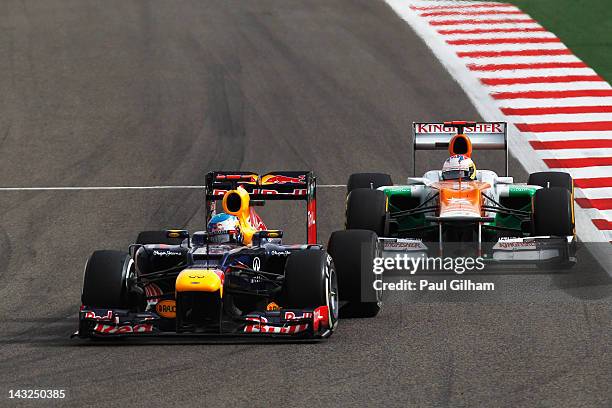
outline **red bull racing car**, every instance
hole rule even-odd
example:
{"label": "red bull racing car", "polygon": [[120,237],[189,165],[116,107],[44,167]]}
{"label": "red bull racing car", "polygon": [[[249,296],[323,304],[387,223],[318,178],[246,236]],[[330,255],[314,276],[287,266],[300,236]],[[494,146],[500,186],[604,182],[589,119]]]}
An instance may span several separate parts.
{"label": "red bull racing car", "polygon": [[[205,188],[207,229],[189,234],[186,230],[142,231],[127,252],[110,250],[94,251],[85,267],[78,331],[74,335],[83,338],[104,338],[134,336],[209,336],[213,335],[274,336],[289,338],[325,338],[332,334],[337,325],[340,303],[338,283],[344,281],[348,298],[355,299],[351,292],[359,291],[360,277],[351,275],[361,272],[344,267],[342,276],[338,276],[333,260],[317,241],[316,220],[316,179],[312,173],[289,171],[260,175],[250,172],[216,172],[206,174]],[[307,244],[282,244],[283,231],[268,229],[251,205],[262,205],[268,200],[302,200],[306,202]]]}

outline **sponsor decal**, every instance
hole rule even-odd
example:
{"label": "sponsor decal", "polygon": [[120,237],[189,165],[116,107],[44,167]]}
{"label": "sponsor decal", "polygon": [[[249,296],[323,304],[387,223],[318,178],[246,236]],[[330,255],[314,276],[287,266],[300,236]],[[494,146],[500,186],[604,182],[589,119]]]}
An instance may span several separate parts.
{"label": "sponsor decal", "polygon": [[279,305],[274,302],[272,302],[268,304],[266,308],[267,311],[277,311],[281,309]]}
{"label": "sponsor decal", "polygon": [[288,250],[282,251],[273,250],[269,253],[271,253],[271,255],[280,256],[286,256],[290,254],[292,252]]}
{"label": "sponsor decal", "polygon": [[[478,124],[465,126],[464,131],[465,134],[472,133],[504,133],[503,123],[476,123]],[[448,127],[441,123],[422,123],[418,124],[415,124],[415,133],[457,133],[457,129],[454,127]]]}
{"label": "sponsor decal", "polygon": [[138,333],[148,333],[153,331],[153,325],[151,324],[124,325],[119,326],[117,325],[108,325],[99,323],[92,329],[96,332],[103,334],[115,334]]}
{"label": "sponsor decal", "polygon": [[534,241],[515,241],[505,240],[501,240],[496,244],[494,245],[493,249],[505,249],[526,248],[530,248],[532,249],[537,247],[537,243]]}
{"label": "sponsor decal", "polygon": [[262,184],[304,184],[306,181],[306,175],[301,175],[297,177],[293,177],[281,175],[273,175],[271,176],[267,176],[262,179]]}
{"label": "sponsor decal", "polygon": [[308,324],[285,326],[279,326],[267,325],[268,322],[266,318],[262,316],[258,317],[248,317],[245,319],[254,322],[254,324],[247,324],[244,329],[244,333],[259,333],[282,334],[293,334],[305,331],[308,327]]}
{"label": "sponsor decal", "polygon": [[88,311],[83,314],[83,318],[86,319],[94,320],[99,321],[112,321],[113,319],[113,312],[112,310],[108,310],[105,315],[100,316],[96,315],[95,311]]}
{"label": "sponsor decal", "polygon": [[266,189],[262,189],[258,191],[254,191],[255,194],[260,193],[258,194],[265,195],[284,195],[299,196],[306,195],[307,193],[307,189],[301,189],[297,188],[299,189],[294,189],[290,192],[285,192],[287,193],[277,191],[277,190]]}
{"label": "sponsor decal", "polygon": [[261,261],[259,257],[255,257],[253,260],[252,265],[252,269],[256,271],[259,271],[261,266]]}
{"label": "sponsor decal", "polygon": [[402,241],[388,241],[384,240],[383,243],[383,250],[394,251],[411,250],[415,250],[428,249],[420,240]]}
{"label": "sponsor decal", "polygon": [[156,313],[162,317],[172,319],[176,318],[176,304],[175,300],[163,300],[156,304]]}
{"label": "sponsor decal", "polygon": [[254,174],[217,174],[216,176],[216,180],[236,180],[242,182],[251,184],[256,182],[258,178],[258,175]]}
{"label": "sponsor decal", "polygon": [[153,253],[153,255],[166,257],[171,256],[182,256],[182,254],[181,252],[168,250],[162,251],[158,250],[154,250]]}
{"label": "sponsor decal", "polygon": [[303,312],[301,316],[297,316],[294,312],[288,311],[284,313],[284,319],[287,320],[296,320],[301,319],[312,318],[313,317],[313,313],[307,312]]}

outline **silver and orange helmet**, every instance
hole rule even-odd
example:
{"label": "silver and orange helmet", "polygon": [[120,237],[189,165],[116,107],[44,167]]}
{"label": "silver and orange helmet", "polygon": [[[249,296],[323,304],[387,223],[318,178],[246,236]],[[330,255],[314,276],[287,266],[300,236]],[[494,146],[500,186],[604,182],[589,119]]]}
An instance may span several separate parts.
{"label": "silver and orange helmet", "polygon": [[463,155],[453,155],[446,159],[444,163],[441,176],[442,180],[455,180],[470,181],[476,179],[476,166],[470,157]]}

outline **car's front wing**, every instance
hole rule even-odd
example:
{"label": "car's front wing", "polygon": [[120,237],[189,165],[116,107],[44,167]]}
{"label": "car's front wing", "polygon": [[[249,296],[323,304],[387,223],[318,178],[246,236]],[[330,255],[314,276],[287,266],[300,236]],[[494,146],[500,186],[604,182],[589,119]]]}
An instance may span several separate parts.
{"label": "car's front wing", "polygon": [[204,337],[217,336],[257,336],[311,339],[325,338],[331,335],[332,329],[329,322],[327,305],[312,309],[286,309],[254,312],[238,317],[225,317],[221,319],[220,323],[206,327],[201,327],[196,330],[177,332],[173,319],[165,318],[153,312],[133,312],[122,309],[105,309],[82,306],[79,315],[79,329],[72,337],[87,338],[143,337],[168,336],[200,336]]}

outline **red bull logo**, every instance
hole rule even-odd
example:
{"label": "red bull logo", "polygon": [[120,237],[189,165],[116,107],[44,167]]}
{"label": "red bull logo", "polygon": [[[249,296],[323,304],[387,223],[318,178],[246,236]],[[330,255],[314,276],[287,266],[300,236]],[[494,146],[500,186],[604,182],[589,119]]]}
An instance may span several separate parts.
{"label": "red bull logo", "polygon": [[301,175],[297,177],[293,177],[281,175],[269,175],[262,178],[262,184],[302,184],[306,183],[306,175]]}

